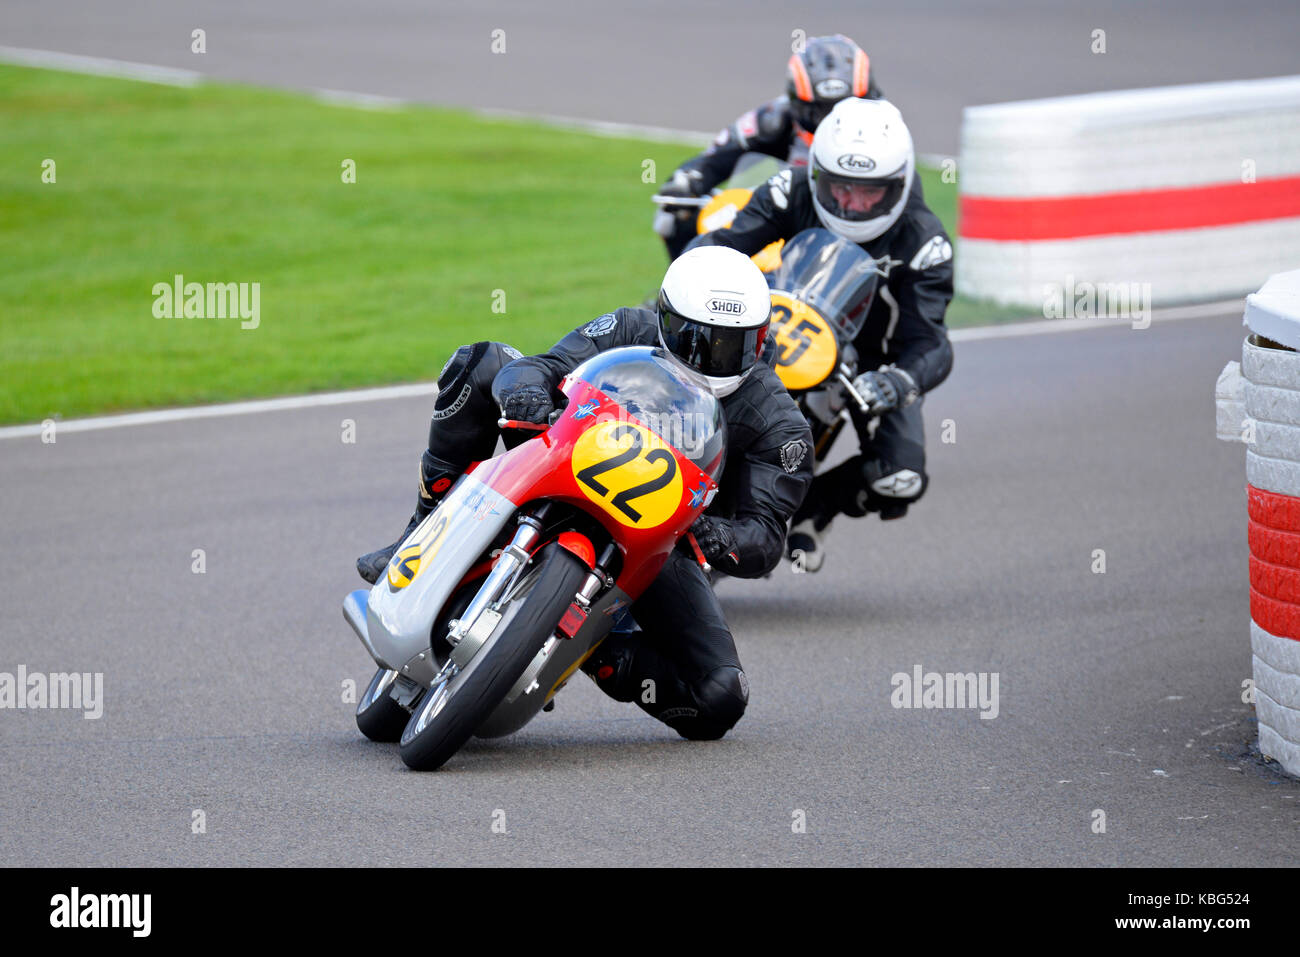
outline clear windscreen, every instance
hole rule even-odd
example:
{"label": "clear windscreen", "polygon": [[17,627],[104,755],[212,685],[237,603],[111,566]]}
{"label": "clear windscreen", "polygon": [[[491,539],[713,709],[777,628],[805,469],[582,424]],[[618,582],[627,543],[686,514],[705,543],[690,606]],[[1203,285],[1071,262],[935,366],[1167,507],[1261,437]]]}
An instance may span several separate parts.
{"label": "clear windscreen", "polygon": [[789,164],[768,155],[756,152],[746,152],[739,157],[726,184],[728,188],[747,188],[753,190],[764,184],[770,177],[787,168]]}
{"label": "clear windscreen", "polygon": [[874,296],[879,278],[875,262],[860,246],[837,237],[825,229],[813,228],[800,233],[782,247],[780,265],[768,275],[769,286],[774,290],[780,290],[812,306],[831,324],[842,343],[853,341],[861,329]]}
{"label": "clear windscreen", "polygon": [[703,376],[686,367],[661,348],[646,346],[631,346],[609,350],[587,360],[570,373],[569,378],[588,383],[622,406],[632,416],[672,445],[716,482],[720,479],[725,462],[726,428],[722,407]]}

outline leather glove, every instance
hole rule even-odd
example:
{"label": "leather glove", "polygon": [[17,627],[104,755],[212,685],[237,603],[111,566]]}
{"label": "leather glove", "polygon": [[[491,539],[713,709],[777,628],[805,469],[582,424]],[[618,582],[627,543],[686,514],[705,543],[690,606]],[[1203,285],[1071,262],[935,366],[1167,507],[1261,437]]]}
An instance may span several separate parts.
{"label": "leather glove", "polygon": [[[736,540],[730,521],[706,515],[700,515],[691,526],[689,532],[694,535],[702,553],[710,564],[714,564],[734,551],[736,547]],[[689,541],[685,545],[689,550]],[[739,560],[733,557],[733,561]]]}
{"label": "leather glove", "polygon": [[706,192],[703,187],[702,174],[699,170],[691,170],[677,169],[671,179],[665,182],[658,191],[658,195],[665,197],[695,198]]}
{"label": "leather glove", "polygon": [[503,418],[539,424],[546,423],[554,408],[551,397],[546,389],[536,386],[525,385],[518,388],[502,396],[501,402]]}
{"label": "leather glove", "polygon": [[867,412],[871,415],[881,415],[899,408],[904,408],[914,402],[919,395],[919,390],[911,376],[903,370],[891,365],[883,367],[879,370],[862,373],[854,381],[854,388],[868,404]]}

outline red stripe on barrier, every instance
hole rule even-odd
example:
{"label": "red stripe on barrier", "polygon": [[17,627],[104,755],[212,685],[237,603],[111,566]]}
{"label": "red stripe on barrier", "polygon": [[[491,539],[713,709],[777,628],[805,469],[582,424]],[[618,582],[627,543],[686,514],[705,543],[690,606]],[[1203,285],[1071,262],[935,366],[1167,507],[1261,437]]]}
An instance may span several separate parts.
{"label": "red stripe on barrier", "polygon": [[1274,636],[1300,640],[1300,605],[1279,601],[1264,595],[1252,588],[1250,595],[1251,617],[1257,625]]}
{"label": "red stripe on barrier", "polygon": [[1300,534],[1274,530],[1253,522],[1248,527],[1249,554],[1270,564],[1300,569]]}
{"label": "red stripe on barrier", "polygon": [[1048,240],[1203,228],[1300,216],[1300,176],[1246,182],[1179,188],[1058,197],[998,198],[962,195],[959,204],[959,234],[960,238],[1011,241]]}
{"label": "red stripe on barrier", "polygon": [[1295,532],[1300,532],[1300,498],[1259,489],[1248,484],[1248,512],[1250,520],[1272,529]]}
{"label": "red stripe on barrier", "polygon": [[1250,584],[1253,589],[1266,596],[1277,600],[1300,605],[1300,569],[1271,564],[1260,560],[1253,555],[1249,557]]}

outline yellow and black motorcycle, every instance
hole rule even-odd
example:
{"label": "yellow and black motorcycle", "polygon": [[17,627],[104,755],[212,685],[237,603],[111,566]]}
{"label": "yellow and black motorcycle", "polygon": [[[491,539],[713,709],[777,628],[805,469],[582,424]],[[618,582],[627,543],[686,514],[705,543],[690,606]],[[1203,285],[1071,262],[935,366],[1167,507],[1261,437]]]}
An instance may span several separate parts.
{"label": "yellow and black motorcycle", "polygon": [[796,235],[779,250],[779,262],[767,274],[772,300],[771,334],[775,342],[775,370],[809,422],[813,436],[816,462],[823,461],[850,415],[851,402],[866,413],[868,405],[852,384],[860,370],[853,342],[861,330],[874,298],[880,276],[875,260],[857,245],[839,238],[823,228],[811,228]]}

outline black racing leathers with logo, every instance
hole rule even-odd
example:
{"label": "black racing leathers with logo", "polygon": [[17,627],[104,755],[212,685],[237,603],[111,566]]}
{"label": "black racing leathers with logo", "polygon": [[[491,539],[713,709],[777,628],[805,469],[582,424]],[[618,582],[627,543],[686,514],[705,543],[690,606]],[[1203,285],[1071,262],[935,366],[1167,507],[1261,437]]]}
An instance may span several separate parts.
{"label": "black racing leathers with logo", "polygon": [[[808,425],[770,365],[759,362],[734,393],[720,399],[728,427],[727,461],[717,494],[707,513],[730,521],[737,545],[735,561],[726,555],[715,564],[722,572],[735,577],[757,578],[771,571],[782,558],[787,523],[804,498],[812,476],[811,434]],[[660,345],[658,316],[652,310],[625,306],[568,334],[546,353],[517,359],[504,367],[493,382],[494,396],[528,384],[549,389],[558,403],[562,399],[556,390],[563,377],[584,361],[610,348],[635,345]]]}
{"label": "black racing leathers with logo", "polygon": [[[922,395],[940,385],[950,373],[954,354],[943,319],[953,293],[952,244],[939,220],[926,206],[919,191],[913,190],[898,221],[882,235],[860,246],[876,260],[882,279],[863,326],[854,343],[861,372],[892,364],[910,375]],[[852,415],[862,455],[818,478],[798,519],[815,518],[820,528],[840,511],[854,516],[877,510],[885,518],[900,517],[929,485],[924,466],[924,443],[921,410],[923,397],[908,406],[886,414],[873,432],[868,416]],[[762,185],[728,227],[698,237],[686,246],[723,245],[751,255],[775,240],[792,238],[805,229],[823,226],[813,205],[811,189],[805,170],[786,170]],[[915,481],[892,481],[905,470],[917,473]]]}

